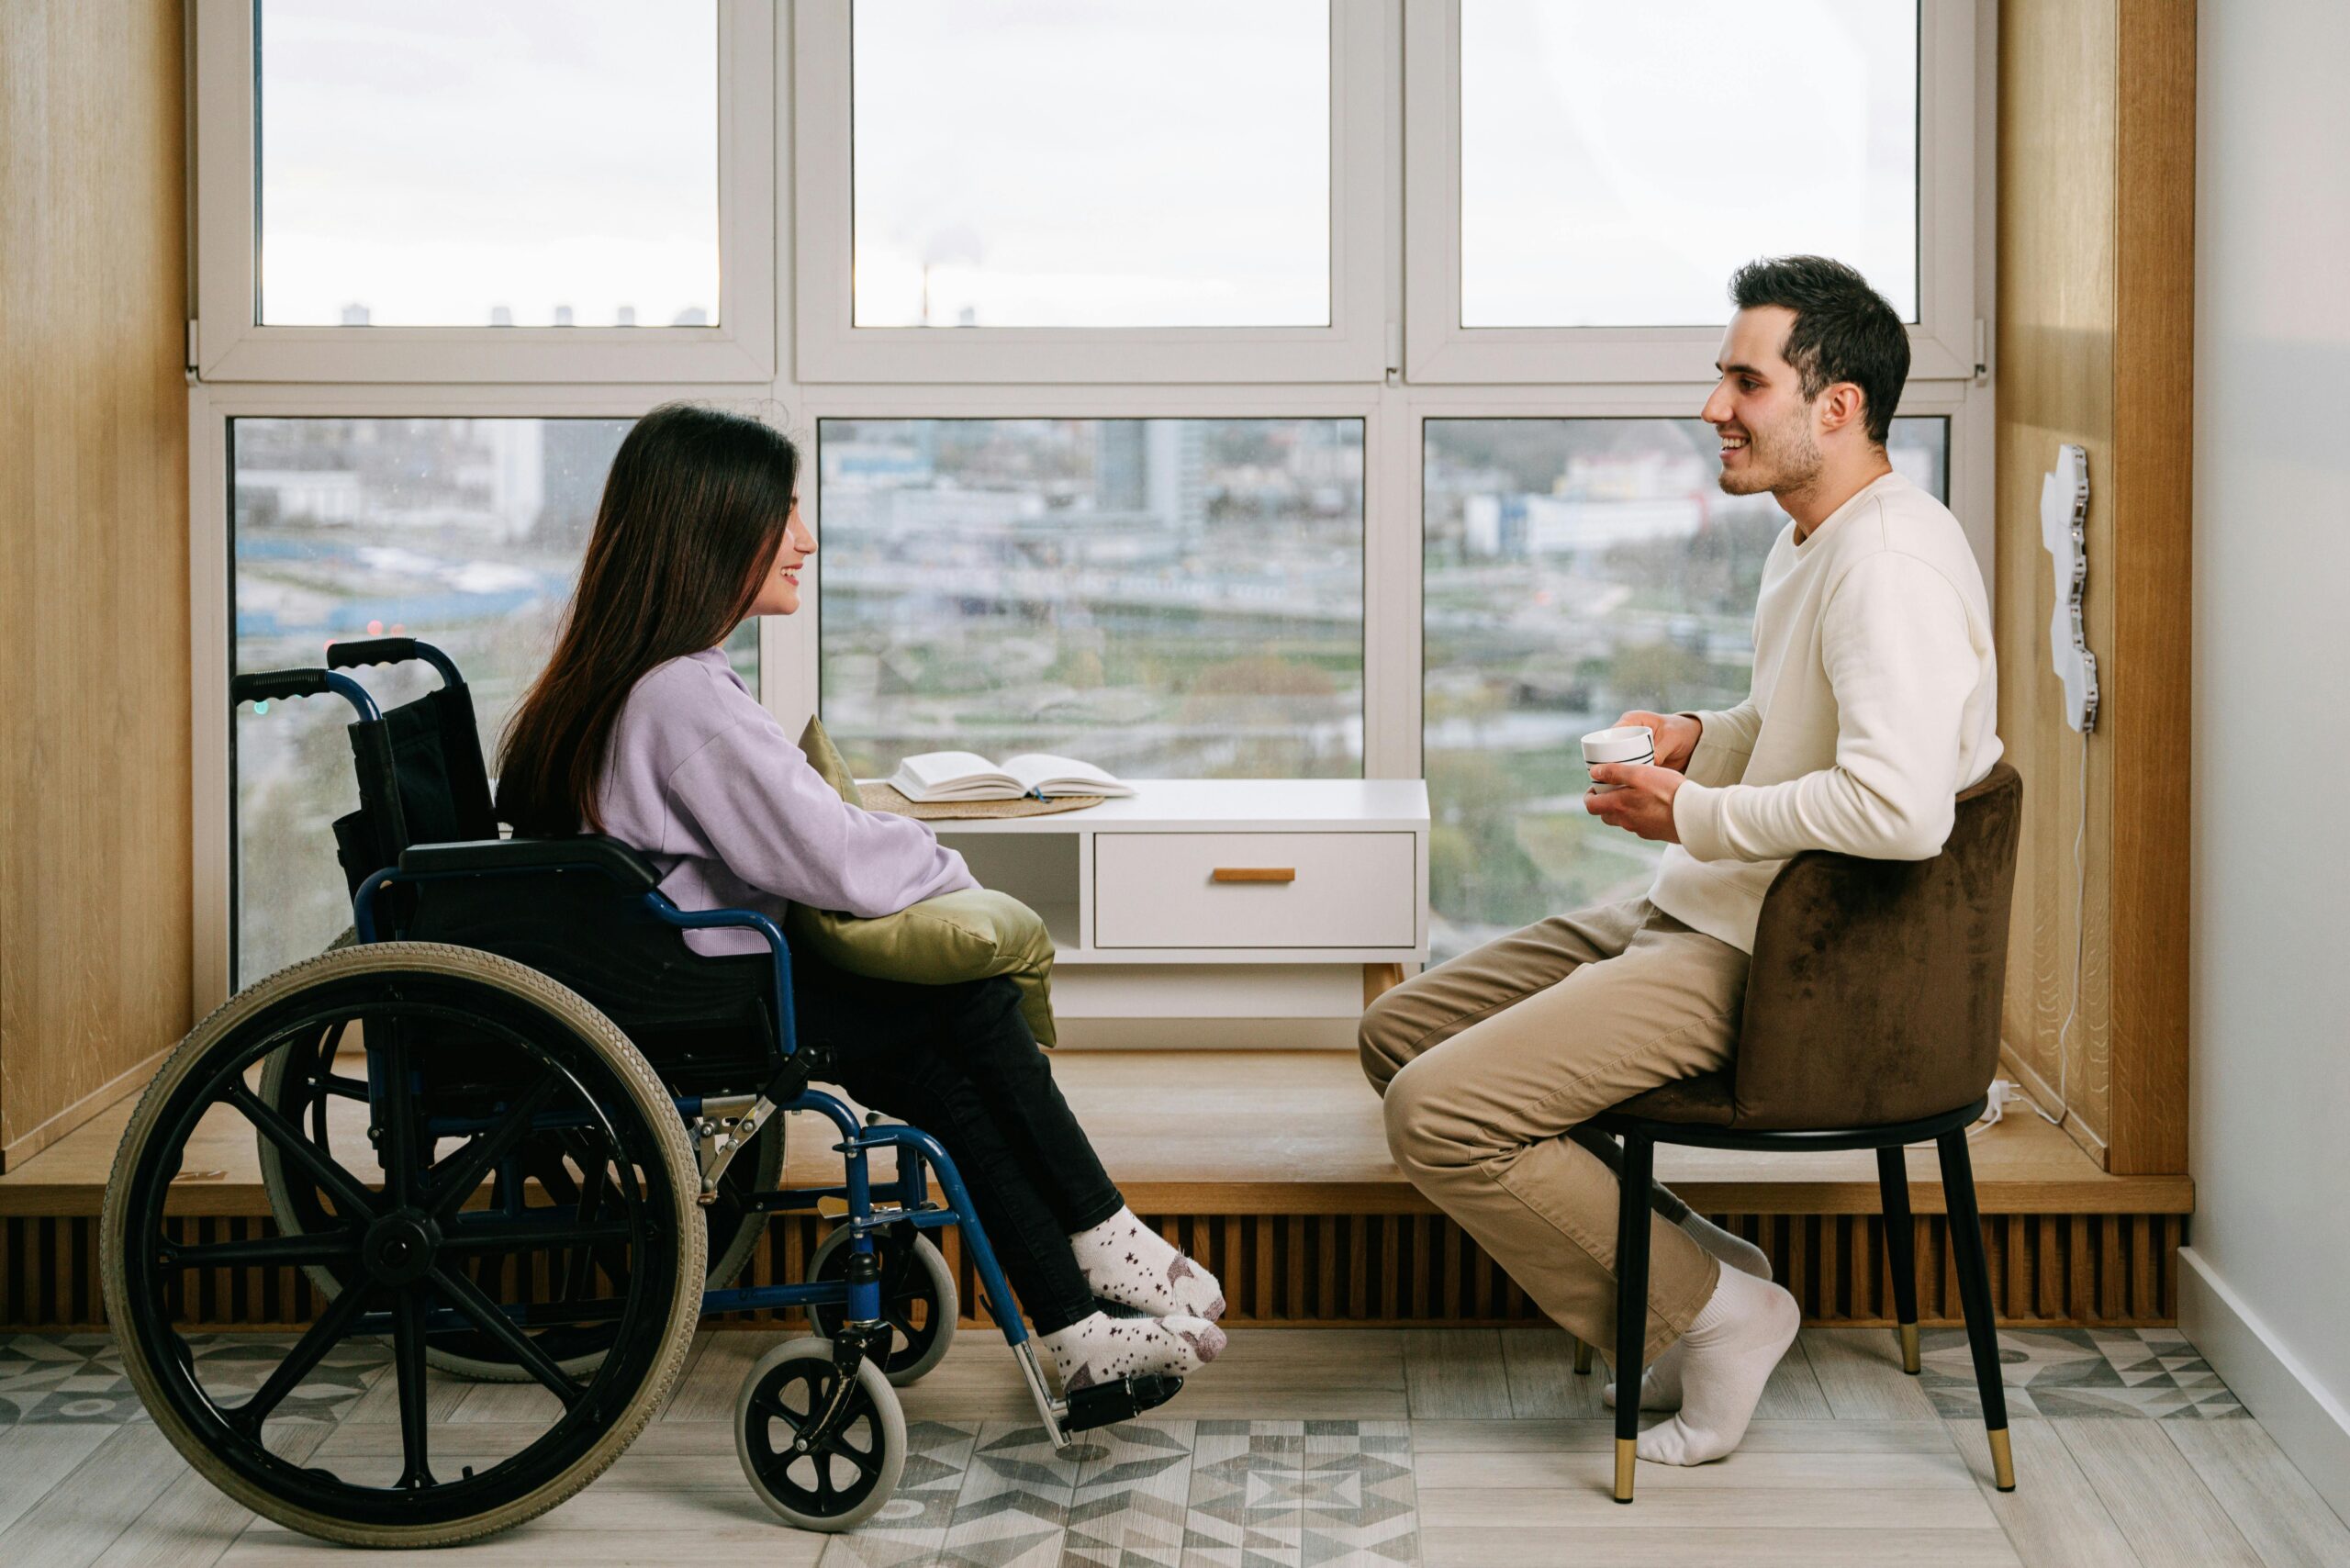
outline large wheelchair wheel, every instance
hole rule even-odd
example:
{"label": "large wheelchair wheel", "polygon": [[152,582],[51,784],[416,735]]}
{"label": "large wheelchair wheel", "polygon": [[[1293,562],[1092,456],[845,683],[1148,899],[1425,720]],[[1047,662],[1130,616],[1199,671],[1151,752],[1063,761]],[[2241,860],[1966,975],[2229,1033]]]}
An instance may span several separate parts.
{"label": "large wheelchair wheel", "polygon": [[[600,1013],[545,976],[477,950],[391,942],[335,951],[285,969],[239,994],[196,1028],[168,1058],[129,1120],[106,1193],[100,1242],[106,1299],[129,1379],[162,1432],[194,1467],[240,1503],[287,1527],[330,1540],[370,1546],[440,1546],[504,1529],[554,1506],[607,1468],[657,1411],[683,1364],[697,1319],[705,1262],[695,1162],[673,1102],[648,1063]],[[240,1242],[194,1243],[169,1216],[171,1188],[194,1138],[229,1136],[254,1129],[320,1193],[317,1222],[299,1232]],[[323,1269],[337,1287],[315,1323],[275,1358],[196,1361],[173,1323],[195,1271],[252,1267]],[[522,1422],[492,1455],[475,1441],[436,1464],[427,1404],[430,1350],[473,1335],[493,1340],[550,1395],[543,1418]],[[319,1141],[254,1092],[261,1064],[275,1051],[358,1029],[377,1093],[367,1134],[339,1148]],[[321,1366],[357,1367],[378,1360],[387,1338],[398,1452],[288,1462],[276,1453],[305,1400],[288,1400]],[[475,1201],[492,1170],[527,1142],[560,1131],[576,1197],[566,1204],[538,1185],[491,1209]],[[586,1374],[568,1372],[534,1336],[588,1324],[609,1332],[610,1351]]]}
{"label": "large wheelchair wheel", "polygon": [[[772,1117],[751,1146],[728,1165],[714,1203],[700,1208],[710,1263],[706,1289],[730,1285],[750,1260],[766,1226],[766,1215],[749,1207],[748,1195],[779,1187],[785,1161],[785,1116]],[[337,1069],[347,1032],[340,1025],[289,1043],[266,1058],[259,1090],[261,1100],[299,1127],[322,1148],[331,1146],[330,1105],[336,1100],[365,1102],[365,1080]],[[511,1193],[535,1188],[559,1204],[579,1202],[580,1168],[570,1133],[526,1134],[512,1154],[491,1170],[487,1179],[487,1206],[501,1209]],[[264,1135],[256,1133],[261,1175],[275,1224],[284,1236],[306,1235],[333,1224],[328,1194]],[[428,1361],[434,1368],[474,1382],[529,1382],[532,1372],[487,1334],[452,1335],[428,1347]],[[592,1372],[610,1343],[610,1324],[592,1323],[539,1330],[532,1336],[566,1373],[577,1378]],[[305,1270],[314,1286],[330,1301],[341,1287],[333,1269],[314,1263]],[[329,951],[351,946],[348,931]]]}
{"label": "large wheelchair wheel", "polygon": [[[889,1350],[877,1359],[886,1378],[893,1386],[910,1386],[939,1363],[950,1346],[959,1316],[959,1293],[956,1279],[935,1245],[902,1223],[875,1235],[880,1267],[881,1315],[891,1329]],[[810,1282],[837,1282],[846,1280],[850,1227],[843,1223],[828,1233],[812,1252],[807,1272]],[[846,1312],[843,1305],[830,1305],[808,1308],[814,1333],[828,1339],[835,1336]]]}

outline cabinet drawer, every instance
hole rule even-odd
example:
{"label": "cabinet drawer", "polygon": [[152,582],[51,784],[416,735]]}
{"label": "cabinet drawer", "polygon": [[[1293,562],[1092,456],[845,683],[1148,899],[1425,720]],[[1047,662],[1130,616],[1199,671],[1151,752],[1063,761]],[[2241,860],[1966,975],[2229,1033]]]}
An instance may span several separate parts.
{"label": "cabinet drawer", "polygon": [[1416,942],[1417,884],[1414,834],[1391,832],[1103,834],[1094,835],[1094,946],[1099,948],[1240,948],[1412,947]]}

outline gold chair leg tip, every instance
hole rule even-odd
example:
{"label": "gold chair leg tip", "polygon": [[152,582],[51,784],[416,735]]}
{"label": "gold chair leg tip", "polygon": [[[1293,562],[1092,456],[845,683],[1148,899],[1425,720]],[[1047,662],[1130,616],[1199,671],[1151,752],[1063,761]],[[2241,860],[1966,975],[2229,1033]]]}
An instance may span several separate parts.
{"label": "gold chair leg tip", "polygon": [[2000,1428],[1987,1432],[1993,1462],[1995,1486],[2000,1492],[2013,1492],[2017,1484],[2013,1462],[2009,1429]]}
{"label": "gold chair leg tip", "polygon": [[1590,1375],[1594,1361],[1594,1351],[1591,1344],[1578,1340],[1573,1356],[1573,1371],[1578,1375]]}
{"label": "gold chair leg tip", "polygon": [[1899,1336],[1902,1352],[1903,1370],[1907,1374],[1919,1375],[1921,1370],[1919,1327],[1914,1323],[1899,1325]]}
{"label": "gold chair leg tip", "polygon": [[1616,1441],[1616,1468],[1614,1499],[1617,1504],[1630,1504],[1633,1500],[1634,1473],[1636,1460],[1636,1439],[1618,1437]]}

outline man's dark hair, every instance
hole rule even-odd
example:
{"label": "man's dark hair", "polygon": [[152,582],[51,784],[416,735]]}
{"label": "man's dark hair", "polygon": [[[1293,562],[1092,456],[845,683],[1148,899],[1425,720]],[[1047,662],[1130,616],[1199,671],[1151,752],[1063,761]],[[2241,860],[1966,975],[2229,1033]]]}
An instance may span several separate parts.
{"label": "man's dark hair", "polygon": [[1807,402],[1833,383],[1851,382],[1863,394],[1867,436],[1875,445],[1884,446],[1907,379],[1911,353],[1906,328],[1889,303],[1854,268],[1827,257],[1803,255],[1758,259],[1740,268],[1731,280],[1730,294],[1739,309],[1781,306],[1796,313],[1783,355],[1798,375],[1800,393]]}

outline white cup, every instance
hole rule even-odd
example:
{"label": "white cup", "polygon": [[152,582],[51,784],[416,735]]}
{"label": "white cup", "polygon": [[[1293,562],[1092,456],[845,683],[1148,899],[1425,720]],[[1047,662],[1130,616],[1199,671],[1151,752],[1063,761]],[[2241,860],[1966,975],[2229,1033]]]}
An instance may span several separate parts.
{"label": "white cup", "polygon": [[[1601,764],[1651,764],[1654,759],[1654,732],[1645,726],[1629,725],[1608,728],[1584,734],[1580,740],[1586,767]],[[1623,787],[1618,785],[1595,783],[1594,789],[1606,793]]]}

